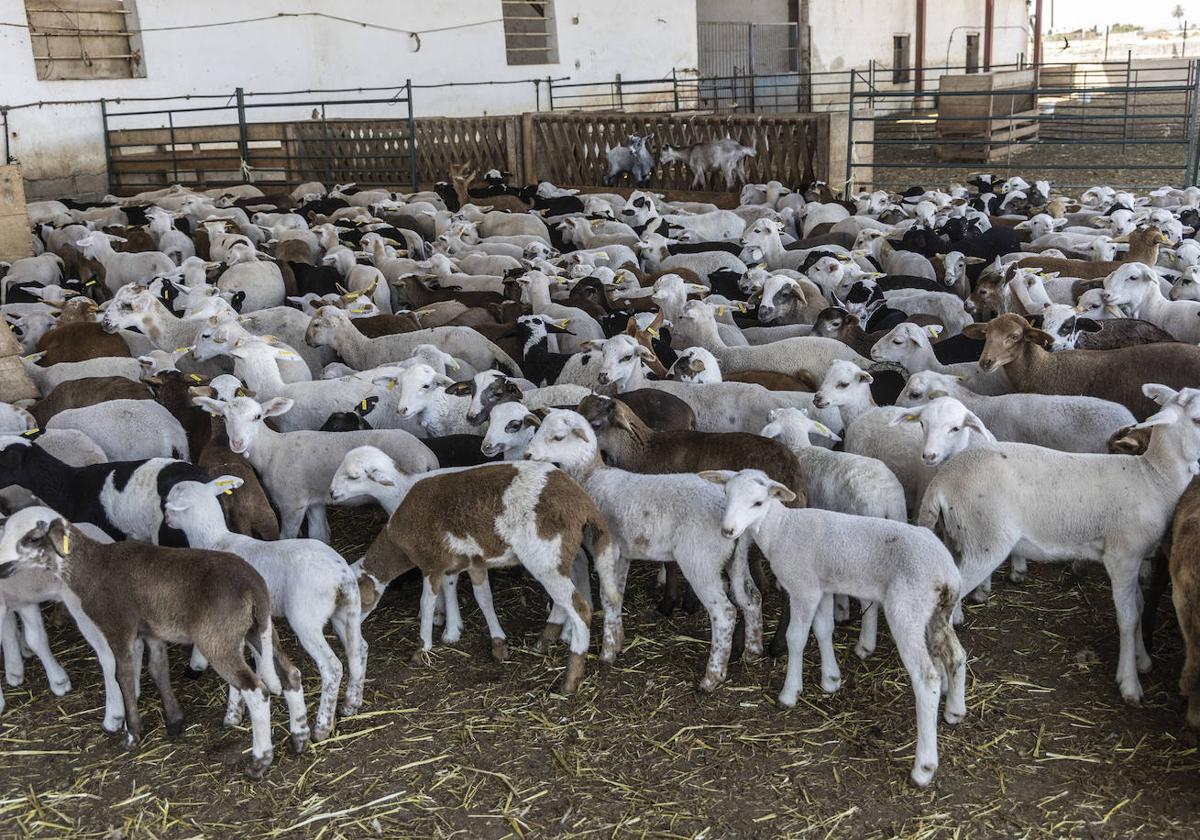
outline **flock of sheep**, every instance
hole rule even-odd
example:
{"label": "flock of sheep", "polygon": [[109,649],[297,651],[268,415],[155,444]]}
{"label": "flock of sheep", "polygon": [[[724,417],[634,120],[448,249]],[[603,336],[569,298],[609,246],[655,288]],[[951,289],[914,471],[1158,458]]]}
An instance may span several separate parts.
{"label": "flock of sheep", "polygon": [[[8,684],[21,681],[24,656],[37,654],[57,695],[71,688],[42,624],[41,604],[61,600],[96,653],[105,682],[104,728],[139,741],[138,688],[143,654],[163,699],[168,734],[181,733],[183,714],[171,691],[166,643],[191,644],[191,673],[211,667],[230,686],[226,725],[250,717],[252,778],[272,763],[269,695],[284,694],[293,750],[326,737],[362,704],[368,654],[361,627],[390,582],[416,568],[421,576],[419,661],[427,661],[439,623],[444,645],[461,639],[458,581],[465,571],[499,660],[508,644],[493,607],[489,569],[520,565],[545,589],[551,608],[538,646],[567,645],[564,694],[584,680],[598,581],[602,662],[614,662],[623,647],[622,598],[631,560],[661,563],[664,611],[690,590],[711,619],[711,648],[699,688],[716,690],[733,655],[788,654],[780,704],[794,706],[802,689],[803,651],[811,630],[819,645],[821,690],[840,689],[832,633],[859,606],[858,656],[875,652],[880,611],[913,685],[917,737],[912,779],[925,786],[937,771],[937,716],[954,725],[966,716],[965,654],[955,632],[962,598],[985,599],[999,565],[1019,584],[1029,561],[1102,561],[1110,577],[1121,641],[1116,677],[1123,698],[1136,705],[1150,661],[1140,627],[1143,604],[1152,612],[1168,576],[1157,573],[1145,599],[1138,579],[1146,562],[1169,575],[1188,653],[1182,681],[1190,725],[1200,727],[1200,489],[1200,296],[1196,284],[1200,190],[1163,188],[1143,196],[1099,186],[1073,197],[1015,178],[836,199],[820,181],[793,192],[777,182],[746,186],[734,211],[635,190],[630,196],[508,185],[495,169],[477,184],[463,166],[432,191],[409,194],[306,183],[288,195],[264,195],[251,185],[199,192],[177,187],[96,203],[42,201],[29,205],[36,256],[7,265],[1,309],[21,343],[38,399],[0,404],[0,494],[7,516],[0,539],[0,639]],[[329,544],[327,506],[379,504],[390,517],[363,557],[342,558]],[[312,727],[297,670],[277,644],[282,617],[322,677]],[[773,641],[764,642],[763,593],[774,585],[785,594]]]}

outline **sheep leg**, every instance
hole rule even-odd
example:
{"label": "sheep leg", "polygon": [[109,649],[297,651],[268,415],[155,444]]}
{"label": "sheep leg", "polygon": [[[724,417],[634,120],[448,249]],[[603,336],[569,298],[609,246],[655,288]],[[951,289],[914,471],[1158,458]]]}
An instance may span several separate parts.
{"label": "sheep leg", "polygon": [[[442,643],[449,645],[455,644],[460,640],[463,625],[457,593],[458,572],[444,575],[442,592],[438,600],[438,604],[444,605],[444,628],[441,639]],[[436,606],[435,608],[435,624],[436,622]]]}
{"label": "sheep leg", "polygon": [[1168,559],[1164,551],[1160,548],[1151,561],[1152,572],[1150,585],[1146,594],[1145,603],[1142,613],[1142,634],[1143,644],[1148,652],[1152,649],[1154,632],[1157,622],[1158,610],[1162,597],[1171,583]]}
{"label": "sheep leg", "polygon": [[705,675],[699,685],[700,691],[711,692],[725,680],[737,613],[726,595],[724,581],[718,569],[712,569],[709,575],[702,578],[698,575],[688,577],[689,582],[704,605],[710,618],[711,630],[711,640],[710,655]]}
{"label": "sheep leg", "polygon": [[105,691],[105,713],[102,725],[105,731],[112,733],[120,732],[124,726],[124,710],[121,691],[116,679],[114,656],[106,638],[96,625],[79,609],[74,609],[72,604],[71,612],[82,635],[95,652],[100,665]]}
{"label": "sheep leg", "polygon": [[197,647],[193,645],[189,660],[189,664],[185,667],[184,676],[190,679],[197,679],[201,677],[207,668],[208,664],[207,660]]}
{"label": "sheep leg", "polygon": [[291,539],[298,538],[300,533],[300,529],[305,517],[306,507],[300,507],[299,509],[294,508],[285,508],[281,510],[280,535],[280,539]]}
{"label": "sheep leg", "polygon": [[899,656],[909,673],[915,698],[917,738],[914,762],[911,777],[918,786],[924,787],[931,781],[938,767],[937,741],[937,718],[941,687],[941,679],[927,648],[924,622],[913,622],[910,616],[899,616],[884,607]]}
{"label": "sheep leg", "polygon": [[613,662],[623,646],[624,638],[622,614],[623,593],[630,564],[628,558],[623,557],[615,543],[611,542],[594,554],[594,564],[599,581],[601,602],[604,612],[603,633],[600,658],[602,662],[609,663]]}
{"label": "sheep leg", "polygon": [[325,505],[321,504],[313,504],[308,507],[305,517],[308,538],[315,539],[328,544],[330,538]]}
{"label": "sheep leg", "polygon": [[140,698],[141,680],[144,655],[144,643],[141,637],[136,637],[133,644],[134,682],[134,691],[135,699]]}
{"label": "sheep leg", "polygon": [[240,725],[243,719],[244,705],[241,692],[231,684],[229,688],[226,712],[223,721],[223,725],[230,728]]}
{"label": "sheep leg", "polygon": [[529,564],[524,566],[543,587],[552,600],[565,614],[572,627],[567,668],[561,687],[561,693],[568,695],[574,694],[584,676],[586,655],[590,640],[590,630],[591,608],[584,600],[569,577],[558,570],[554,556],[549,556],[547,564]]}
{"label": "sheep leg", "polygon": [[778,697],[778,702],[785,707],[794,707],[803,688],[803,653],[813,621],[823,595],[820,591],[815,590],[798,595],[787,593],[790,604],[790,620],[786,627],[788,663],[784,686]]}
{"label": "sheep leg", "polygon": [[508,652],[505,634],[499,622],[495,612],[488,574],[486,568],[473,566],[467,570],[472,582],[473,594],[487,625],[491,639],[492,655],[495,660],[502,662],[507,658]]}
{"label": "sheep leg", "polygon": [[681,586],[685,585],[677,563],[668,563],[664,565],[665,581],[663,588],[663,593],[657,608],[660,613],[665,616],[671,615],[679,601]]}
{"label": "sheep leg", "polygon": [[361,637],[361,614],[346,606],[340,606],[333,615],[333,627],[346,653],[349,676],[341,713],[344,717],[356,714],[362,706],[367,658],[366,642]]}
{"label": "sheep leg", "polygon": [[269,696],[263,688],[252,688],[241,692],[242,699],[249,712],[252,735],[251,762],[247,769],[247,775],[254,780],[261,779],[273,760],[273,750],[270,737],[270,721]]}
{"label": "sheep leg", "polygon": [[1026,558],[1014,555],[1009,558],[1010,567],[1008,577],[1009,581],[1016,584],[1024,583],[1027,578],[1027,562]]}
{"label": "sheep leg", "polygon": [[1138,564],[1107,554],[1103,560],[1111,580],[1112,595],[1120,634],[1120,644],[1117,673],[1117,679],[1123,698],[1131,705],[1140,705],[1142,690],[1139,678],[1136,652],[1139,632],[1138,573]]}
{"label": "sheep leg", "polygon": [[741,541],[735,548],[734,561],[730,568],[730,591],[734,602],[741,610],[743,621],[739,622],[739,626],[744,626],[745,648],[748,660],[760,657],[763,652],[762,612],[761,593],[752,576],[751,571],[746,561],[747,541]]}
{"label": "sheep leg", "polygon": [[331,734],[335,723],[336,706],[343,674],[343,665],[326,640],[323,632],[325,621],[323,616],[306,611],[304,613],[289,617],[289,623],[302,647],[315,662],[321,677],[321,689],[312,732],[312,740],[320,742]]}
{"label": "sheep leg", "polygon": [[[141,740],[142,726],[137,707],[137,693],[135,687],[135,638],[131,637],[114,646],[114,653],[116,676],[120,688],[125,710],[126,746],[133,747]],[[140,668],[140,655],[137,660]]]}
{"label": "sheep leg", "polygon": [[836,623],[843,623],[849,620],[850,616],[849,596],[843,593],[838,593],[833,595],[833,617]]}
{"label": "sheep leg", "polygon": [[429,575],[423,575],[422,582],[422,592],[420,600],[420,626],[419,630],[421,645],[412,658],[413,664],[429,664],[430,658],[429,653],[432,649],[433,639],[433,613],[437,595]]}
{"label": "sheep leg", "polygon": [[[290,748],[294,754],[301,754],[306,748],[310,739],[310,732],[299,670],[291,662],[281,648],[277,633],[272,626],[271,639],[271,649],[274,671],[287,706],[289,715]],[[333,699],[336,704],[336,691]]]}
{"label": "sheep leg", "polygon": [[174,694],[170,682],[166,645],[162,640],[147,640],[146,644],[148,655],[148,670],[159,692],[163,704],[167,736],[178,737],[184,732],[184,715]]}
{"label": "sheep leg", "polygon": [[39,605],[30,605],[18,608],[16,612],[20,614],[24,630],[25,639],[30,648],[39,659],[45,669],[51,691],[57,696],[62,696],[71,690],[71,682],[65,671],[51,652]]}
{"label": "sheep leg", "polygon": [[14,687],[22,684],[24,676],[24,664],[20,649],[19,636],[15,613],[0,603],[0,644],[3,650],[6,683]]}
{"label": "sheep leg", "polygon": [[874,652],[877,644],[879,604],[873,601],[860,600],[861,618],[861,623],[859,639],[855,650],[858,657],[865,660]]}
{"label": "sheep leg", "polygon": [[1185,659],[1179,683],[1180,692],[1189,699],[1186,717],[1187,724],[1194,729],[1200,729],[1200,634],[1200,587],[1195,575],[1183,576],[1173,585],[1172,600],[1178,620],[1183,641]]}
{"label": "sheep leg", "polygon": [[841,688],[841,677],[833,645],[834,610],[832,593],[825,593],[818,605],[813,620],[812,628],[817,641],[820,654],[821,686],[826,693],[834,693]]}

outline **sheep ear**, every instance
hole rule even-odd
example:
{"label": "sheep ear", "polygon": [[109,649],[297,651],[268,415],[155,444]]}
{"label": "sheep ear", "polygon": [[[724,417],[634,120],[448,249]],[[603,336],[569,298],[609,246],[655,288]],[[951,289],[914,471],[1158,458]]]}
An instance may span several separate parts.
{"label": "sheep ear", "polygon": [[225,413],[226,403],[207,396],[197,395],[192,398],[193,404],[203,409],[213,416],[221,416]]}
{"label": "sheep ear", "polygon": [[871,374],[865,371],[860,371],[857,377],[858,381],[869,384],[873,382],[873,378]]}
{"label": "sheep ear", "polygon": [[793,501],[797,498],[796,493],[780,483],[771,481],[768,487],[768,494],[770,498],[777,499],[785,503]]}
{"label": "sheep ear", "polygon": [[233,490],[240,488],[245,482],[242,478],[230,475],[222,475],[207,484],[215,495],[232,495]]}
{"label": "sheep ear", "polygon": [[295,400],[277,397],[270,400],[262,406],[263,410],[263,418],[281,415],[292,409]]}
{"label": "sheep ear", "polygon": [[466,382],[453,382],[445,387],[445,393],[457,396],[470,396],[472,391],[472,383],[468,381]]}
{"label": "sheep ear", "polygon": [[964,425],[978,433],[986,440],[990,442],[996,442],[996,438],[985,426],[978,416],[968,410]]}
{"label": "sheep ear", "polygon": [[1051,348],[1054,344],[1055,340],[1053,336],[1039,329],[1029,328],[1024,332],[1024,338],[1046,349]]}
{"label": "sheep ear", "polygon": [[698,473],[699,477],[705,480],[716,484],[723,485],[727,483],[729,479],[735,475],[734,471],[726,470],[706,470]]}
{"label": "sheep ear", "polygon": [[390,487],[396,484],[390,477],[377,469],[371,468],[366,470],[366,474],[371,481],[380,485]]}
{"label": "sheep ear", "polygon": [[1160,405],[1165,405],[1172,399],[1178,395],[1178,391],[1164,385],[1152,383],[1147,383],[1142,386],[1142,391],[1145,396]]}
{"label": "sheep ear", "polygon": [[987,324],[973,323],[963,328],[962,335],[975,340],[985,340],[987,333]]}
{"label": "sheep ear", "polygon": [[539,428],[541,424],[541,417],[534,413],[527,413],[522,421],[522,428]]}
{"label": "sheep ear", "polygon": [[907,412],[896,416],[887,424],[891,427],[899,426],[903,423],[914,422],[919,422],[921,418],[921,414],[919,410],[911,412]]}

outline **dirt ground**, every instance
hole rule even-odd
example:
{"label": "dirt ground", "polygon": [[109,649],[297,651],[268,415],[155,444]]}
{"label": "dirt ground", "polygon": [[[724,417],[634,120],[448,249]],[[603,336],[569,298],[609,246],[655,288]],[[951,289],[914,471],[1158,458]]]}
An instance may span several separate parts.
{"label": "dirt ground", "polygon": [[[961,638],[969,654],[968,717],[958,728],[939,727],[941,767],[932,787],[917,791],[908,781],[914,740],[912,691],[885,632],[876,655],[864,663],[852,654],[857,621],[835,636],[845,685],[836,696],[821,693],[811,644],[801,704],[789,711],[774,702],[783,678],[783,662],[737,663],[714,696],[698,695],[709,631],[704,614],[658,618],[653,612],[653,569],[642,564],[631,573],[627,603],[627,646],[613,668],[589,658],[589,676],[576,698],[553,694],[566,660],[562,648],[543,656],[532,649],[545,614],[545,597],[529,579],[505,572],[495,577],[496,606],[512,642],[509,662],[491,661],[485,628],[473,603],[465,606],[466,631],[460,647],[439,647],[431,667],[409,666],[416,637],[417,582],[409,577],[393,588],[364,628],[371,652],[363,713],[339,722],[335,736],[300,756],[288,755],[281,701],[273,702],[276,762],[263,782],[251,783],[240,773],[250,734],[221,728],[225,692],[213,675],[191,682],[181,678],[186,650],[174,650],[173,674],[189,722],[183,738],[166,738],[157,694],[147,679],[142,702],[147,738],[135,753],[101,730],[100,677],[94,660],[72,625],[51,629],[52,644],[76,685],[65,698],[52,697],[39,664],[30,661],[24,686],[6,689],[8,706],[0,721],[0,837],[165,837],[779,837],[1196,837],[1200,759],[1175,694],[1182,650],[1167,603],[1144,707],[1125,707],[1114,685],[1116,633],[1105,576],[1098,567],[1081,579],[1067,566],[1034,566],[1028,583],[1012,585],[999,576],[990,602],[970,607]],[[373,513],[335,514],[335,542],[347,557],[357,558],[382,520]],[[317,692],[315,669],[285,632],[285,644],[305,674],[310,710]],[[773,626],[779,599],[769,597],[768,626]]]}

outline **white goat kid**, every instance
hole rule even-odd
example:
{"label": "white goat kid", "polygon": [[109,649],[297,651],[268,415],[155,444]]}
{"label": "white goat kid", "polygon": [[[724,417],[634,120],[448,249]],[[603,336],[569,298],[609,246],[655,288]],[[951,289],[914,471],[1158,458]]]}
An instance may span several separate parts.
{"label": "white goat kid", "polygon": [[846,592],[858,598],[882,603],[897,650],[910,676],[916,704],[917,745],[911,777],[919,787],[930,783],[937,769],[937,714],[941,693],[946,692],[945,721],[953,725],[965,718],[965,654],[949,621],[959,595],[960,577],[950,554],[930,531],[903,523],[810,509],[786,509],[783,503],[794,499],[793,492],[754,469],[734,474],[726,471],[700,473],[703,478],[725,485],[725,502],[720,530],[727,539],[739,539],[747,530],[767,558],[778,581],[790,597],[791,619],[787,633],[789,651],[787,677],[778,702],[793,707],[802,688],[803,650],[812,627],[820,649],[822,690],[836,692],[842,684],[832,644],[832,592]]}
{"label": "white goat kid", "polygon": [[[225,475],[206,484],[182,481],[172,488],[165,502],[165,522],[184,532],[191,547],[229,552],[241,557],[261,575],[270,591],[273,616],[285,616],[302,647],[316,663],[321,675],[321,694],[312,732],[313,739],[319,741],[331,734],[344,667],[324,637],[324,627],[331,622],[346,652],[350,675],[342,715],[354,715],[361,705],[366,662],[366,646],[361,637],[361,605],[357,576],[332,547],[313,539],[286,539],[268,542],[228,531],[217,496],[235,491],[243,483],[241,478]],[[241,705],[240,693],[230,690],[229,706]]]}

